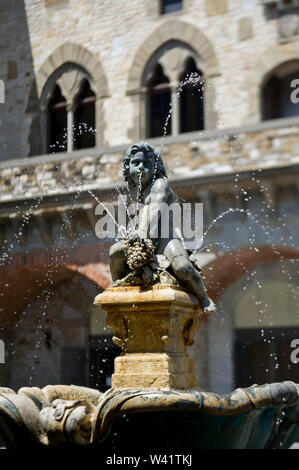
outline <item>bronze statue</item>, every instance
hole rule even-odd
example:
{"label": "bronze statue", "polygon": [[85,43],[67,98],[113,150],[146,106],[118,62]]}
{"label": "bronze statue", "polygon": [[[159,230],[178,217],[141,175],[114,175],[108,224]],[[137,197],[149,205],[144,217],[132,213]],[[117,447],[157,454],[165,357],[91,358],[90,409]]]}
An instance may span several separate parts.
{"label": "bronze statue", "polygon": [[[173,222],[169,224],[167,237],[162,237],[158,226],[161,221],[166,204],[170,205],[178,200],[169,185],[164,164],[160,155],[153,147],[146,143],[140,142],[130,147],[123,160],[123,173],[128,185],[130,193],[138,205],[143,205],[139,212],[135,230],[131,232],[126,240],[112,245],[110,252],[110,267],[114,285],[123,285],[127,282],[137,283],[136,279],[141,278],[139,283],[146,282],[150,276],[146,272],[140,273],[141,268],[159,268],[159,255],[165,257],[169,273],[188,291],[198,298],[202,309],[206,314],[215,311],[215,306],[212,300],[208,297],[200,270],[196,268],[190,260],[188,253],[184,247],[182,242],[174,232]],[[160,282],[159,276],[154,276],[153,281]],[[154,261],[153,250],[156,255],[156,264],[150,261]],[[134,261],[134,246],[136,250]],[[154,237],[150,234],[154,233]]]}

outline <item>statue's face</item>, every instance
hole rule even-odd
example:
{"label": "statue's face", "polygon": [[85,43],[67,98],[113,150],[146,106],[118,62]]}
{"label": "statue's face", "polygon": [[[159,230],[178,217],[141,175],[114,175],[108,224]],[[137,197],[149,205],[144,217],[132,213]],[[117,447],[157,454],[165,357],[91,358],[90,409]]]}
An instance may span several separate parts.
{"label": "statue's face", "polygon": [[131,157],[129,171],[131,177],[136,185],[138,185],[140,181],[143,187],[148,185],[152,181],[154,174],[154,161],[152,157],[147,157],[144,153],[140,151],[135,154]]}

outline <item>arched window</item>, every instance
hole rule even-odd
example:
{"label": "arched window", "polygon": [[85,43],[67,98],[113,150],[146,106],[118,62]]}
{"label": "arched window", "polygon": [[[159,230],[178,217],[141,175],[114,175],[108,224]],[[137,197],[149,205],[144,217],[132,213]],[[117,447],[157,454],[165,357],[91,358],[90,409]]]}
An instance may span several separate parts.
{"label": "arched window", "polygon": [[80,89],[79,95],[77,97],[76,101],[76,105],[74,113],[74,148],[79,149],[91,147],[95,147],[95,93],[91,90],[90,85],[87,79],[83,79]]}
{"label": "arched window", "polygon": [[[146,117],[146,124],[141,118],[141,132],[146,128],[146,137],[157,137],[165,135],[169,135],[176,136],[180,133],[198,131],[204,129],[204,92],[202,66],[200,58],[190,46],[179,41],[169,41],[156,51],[147,64],[144,70],[142,80],[142,87],[146,92],[146,108],[143,115]],[[144,98],[141,103],[144,105]]]}
{"label": "arched window", "polygon": [[[165,130],[167,135],[171,133],[171,116],[169,115],[171,103],[171,92],[169,86],[169,80],[164,74],[162,66],[158,63],[155,67],[152,77],[148,83],[148,96],[147,100],[148,104],[148,137],[155,137],[162,136]],[[169,117],[167,122],[168,115]]]}
{"label": "arched window", "polygon": [[191,57],[187,59],[185,69],[180,79],[183,84],[180,94],[180,132],[190,132],[204,129],[204,103],[202,73],[196,66],[195,60]]}
{"label": "arched window", "polygon": [[265,83],[262,89],[262,120],[274,119],[295,116],[299,116],[299,104],[293,103],[291,99],[291,94],[294,89],[290,86],[294,79],[298,79],[299,75],[299,61],[293,61],[282,65],[275,69]]}
{"label": "arched window", "polygon": [[43,152],[57,152],[66,151],[70,152],[76,149],[80,149],[92,147],[96,146],[96,95],[92,89],[95,85],[91,76],[84,70],[74,64],[64,64],[52,74],[44,88],[40,100],[41,120],[41,128],[44,129],[43,136],[47,128],[47,141],[43,145]]}
{"label": "arched window", "polygon": [[66,143],[67,121],[66,99],[62,95],[60,87],[56,84],[53,91],[52,96],[48,104],[48,153],[66,151]]}
{"label": "arched window", "polygon": [[[39,296],[23,307],[19,314],[24,313],[23,330],[17,328],[18,324],[10,331],[19,352],[19,354],[15,354],[10,362],[10,367],[12,372],[9,385],[17,389],[25,383],[31,382],[33,386],[45,386],[49,381],[52,385],[63,383],[92,387],[104,391],[111,387],[111,376],[113,372],[114,359],[122,352],[112,341],[112,335],[106,328],[106,313],[98,307],[93,307],[93,299],[100,289],[88,279],[78,273],[71,276],[60,274],[59,279],[53,281],[48,301],[46,305]],[[39,319],[39,327],[38,332],[31,326]],[[46,311],[46,321],[41,321],[42,311]],[[25,354],[24,353],[24,337],[26,337]],[[34,366],[34,373],[30,379],[31,371]],[[0,341],[0,365],[1,361],[1,339]],[[37,340],[39,347],[35,348]]]}

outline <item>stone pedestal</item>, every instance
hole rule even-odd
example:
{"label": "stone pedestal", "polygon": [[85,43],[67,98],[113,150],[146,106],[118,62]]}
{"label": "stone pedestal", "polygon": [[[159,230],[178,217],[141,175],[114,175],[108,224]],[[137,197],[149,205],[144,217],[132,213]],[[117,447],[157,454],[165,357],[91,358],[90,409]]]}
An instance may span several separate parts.
{"label": "stone pedestal", "polygon": [[193,360],[186,354],[186,346],[192,345],[195,332],[199,329],[201,311],[196,298],[176,286],[156,285],[148,289],[143,289],[139,287],[121,287],[109,289],[96,297],[95,304],[100,304],[103,310],[107,312],[107,324],[115,334],[113,341],[123,349],[123,353],[115,359],[115,369],[112,378],[112,388],[138,388],[189,389],[197,386],[197,377],[194,371]]}

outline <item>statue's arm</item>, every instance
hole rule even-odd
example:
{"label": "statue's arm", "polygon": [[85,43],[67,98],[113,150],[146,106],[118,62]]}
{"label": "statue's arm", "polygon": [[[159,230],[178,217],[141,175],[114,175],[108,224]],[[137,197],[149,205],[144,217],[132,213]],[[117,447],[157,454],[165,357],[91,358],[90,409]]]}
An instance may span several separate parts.
{"label": "statue's arm", "polygon": [[157,238],[158,234],[159,220],[163,218],[163,213],[168,207],[171,191],[167,179],[160,179],[155,182],[152,188],[148,204],[145,204],[139,222],[138,233],[141,238]]}

